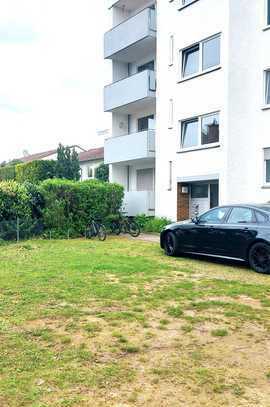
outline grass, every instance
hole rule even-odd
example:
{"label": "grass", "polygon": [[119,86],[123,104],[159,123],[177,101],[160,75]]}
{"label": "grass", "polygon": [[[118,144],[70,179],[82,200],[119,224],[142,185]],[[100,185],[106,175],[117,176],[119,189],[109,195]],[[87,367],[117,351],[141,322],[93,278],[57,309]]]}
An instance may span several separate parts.
{"label": "grass", "polygon": [[112,238],[105,242],[77,240],[63,241],[30,241],[26,243],[0,246],[0,406],[4,407],[121,406],[169,406],[176,405],[193,406],[269,406],[268,392],[270,373],[269,335],[270,331],[270,277],[256,274],[246,268],[183,258],[173,259],[164,256],[157,244],[147,243],[120,238]]}

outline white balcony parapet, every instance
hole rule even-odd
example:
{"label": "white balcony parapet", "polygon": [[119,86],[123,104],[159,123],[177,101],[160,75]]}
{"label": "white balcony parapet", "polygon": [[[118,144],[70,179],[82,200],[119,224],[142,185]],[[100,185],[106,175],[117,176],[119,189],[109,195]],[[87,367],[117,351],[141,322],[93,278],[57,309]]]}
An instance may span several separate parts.
{"label": "white balcony parapet", "polygon": [[124,209],[128,216],[135,216],[140,214],[144,214],[148,216],[155,216],[155,191],[131,191],[125,193],[124,202]]}
{"label": "white balcony parapet", "polygon": [[105,140],[104,151],[104,160],[106,164],[111,164],[131,161],[150,158],[155,158],[155,130],[147,130],[142,132],[121,136],[113,137]]}
{"label": "white balcony parapet", "polygon": [[156,91],[156,85],[155,72],[150,70],[146,70],[131,76],[119,81],[113,83],[109,85],[104,88],[104,112],[112,112],[122,107],[142,100],[149,99],[155,99]]}
{"label": "white balcony parapet", "polygon": [[104,41],[104,55],[105,59],[110,58],[126,62],[132,62],[134,58],[139,59],[144,57],[146,52],[152,49],[154,50],[156,46],[156,10],[149,8],[147,8],[126,20],[113,28],[105,34]]}

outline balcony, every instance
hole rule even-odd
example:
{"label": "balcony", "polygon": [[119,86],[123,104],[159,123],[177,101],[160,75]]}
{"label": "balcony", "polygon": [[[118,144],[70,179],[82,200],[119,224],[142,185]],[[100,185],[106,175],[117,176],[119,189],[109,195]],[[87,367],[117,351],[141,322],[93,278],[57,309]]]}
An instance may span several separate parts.
{"label": "balcony", "polygon": [[135,0],[137,1],[131,0],[107,0],[107,5],[110,10],[113,7],[121,7],[131,11],[138,9],[145,6],[147,4],[147,0]]}
{"label": "balcony", "polygon": [[135,216],[139,214],[144,214],[147,216],[155,216],[155,191],[133,191],[125,193],[124,202],[124,210],[127,212],[128,216]]}
{"label": "balcony", "polygon": [[141,60],[148,56],[151,51],[155,52],[156,46],[156,11],[150,8],[146,8],[134,16],[129,18],[106,33],[104,40],[104,55],[105,59],[111,59],[123,62],[130,63],[139,60]]}
{"label": "balcony", "polygon": [[146,108],[154,104],[156,96],[156,85],[155,72],[148,70],[146,70],[109,85],[104,88],[104,112],[117,112],[121,114],[130,114],[137,108]]}
{"label": "balcony", "polygon": [[131,161],[150,158],[155,158],[155,130],[147,130],[138,133],[115,137],[110,138],[105,141],[104,153],[105,155],[104,160],[106,164],[111,164]]}

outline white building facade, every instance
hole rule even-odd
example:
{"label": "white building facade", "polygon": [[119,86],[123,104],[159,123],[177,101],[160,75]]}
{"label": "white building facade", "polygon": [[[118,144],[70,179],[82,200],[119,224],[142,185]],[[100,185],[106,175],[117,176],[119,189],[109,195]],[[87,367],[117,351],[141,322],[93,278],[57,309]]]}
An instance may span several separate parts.
{"label": "white building facade", "polygon": [[[105,57],[113,60],[113,84],[105,88],[105,110],[113,113],[113,137],[105,142],[105,162],[111,164],[111,180],[123,184],[126,190],[126,201],[129,214],[143,213],[183,220],[220,204],[270,201],[270,52],[270,0],[159,0],[155,3],[144,0],[111,0],[109,5],[113,11],[114,28],[105,35]],[[152,205],[145,205],[146,193],[152,193]]]}

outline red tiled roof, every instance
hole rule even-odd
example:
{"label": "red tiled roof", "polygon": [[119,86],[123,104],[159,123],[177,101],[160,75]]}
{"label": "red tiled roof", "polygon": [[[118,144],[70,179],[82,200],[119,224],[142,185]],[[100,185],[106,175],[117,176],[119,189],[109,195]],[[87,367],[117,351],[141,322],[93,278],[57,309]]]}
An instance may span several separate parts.
{"label": "red tiled roof", "polygon": [[95,160],[100,159],[104,159],[104,149],[102,146],[101,148],[91,149],[87,151],[83,152],[79,154],[79,161],[82,162]]}
{"label": "red tiled roof", "polygon": [[33,161],[37,160],[41,160],[45,158],[55,154],[57,153],[57,149],[53,150],[51,150],[44,152],[34,154],[22,157],[18,159],[24,163],[32,162]]}

